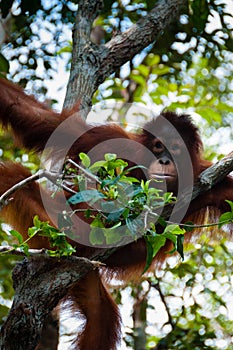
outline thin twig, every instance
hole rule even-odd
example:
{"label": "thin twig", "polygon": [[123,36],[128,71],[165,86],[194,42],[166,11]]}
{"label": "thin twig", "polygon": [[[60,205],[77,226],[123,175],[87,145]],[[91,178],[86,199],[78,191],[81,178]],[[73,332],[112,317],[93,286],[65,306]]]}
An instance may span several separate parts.
{"label": "thin twig", "polygon": [[[212,223],[206,224],[193,224],[179,223],[179,224],[176,222],[168,220],[165,220],[166,224],[173,225],[178,225],[185,228],[186,227],[195,229],[198,228],[205,228],[222,225],[229,224],[233,221],[231,220],[226,220]],[[150,210],[147,210],[145,213],[144,224],[145,225],[144,228],[146,230],[148,226],[148,221],[150,217],[150,216],[155,217],[158,219],[160,216],[160,215]]]}
{"label": "thin twig", "polygon": [[77,163],[72,160],[73,159],[68,159],[66,163],[69,163],[73,165],[85,174],[86,176],[92,180],[93,180],[100,184],[102,183],[100,179],[98,177],[91,173],[87,170],[81,166]]}
{"label": "thin twig", "polygon": [[5,192],[0,196],[0,210],[9,203],[10,199],[9,199],[11,195],[17,191],[19,189],[25,186],[33,181],[37,180],[42,176],[43,172],[43,170],[39,170],[38,172],[23,180],[17,183]]}
{"label": "thin twig", "polygon": [[26,178],[19,182],[14,185],[0,196],[0,211],[5,206],[11,201],[11,196],[18,190],[32,182],[40,179],[44,177],[51,181],[52,182],[57,185],[57,179],[58,181],[61,177],[61,173],[56,173],[50,172],[46,170],[39,170],[38,172]]}
{"label": "thin twig", "polygon": [[159,280],[156,284],[152,284],[153,287],[157,290],[162,301],[165,307],[168,317],[169,324],[171,325],[172,329],[176,328],[175,327],[175,324],[171,314],[168,306],[164,295],[161,290],[160,284]]}
{"label": "thin twig", "polygon": [[43,249],[29,249],[27,254],[19,248],[13,248],[10,246],[0,246],[0,255],[6,254],[10,254],[18,256],[28,256],[26,255],[35,256],[40,256],[45,255],[49,256],[46,249],[42,248]]}

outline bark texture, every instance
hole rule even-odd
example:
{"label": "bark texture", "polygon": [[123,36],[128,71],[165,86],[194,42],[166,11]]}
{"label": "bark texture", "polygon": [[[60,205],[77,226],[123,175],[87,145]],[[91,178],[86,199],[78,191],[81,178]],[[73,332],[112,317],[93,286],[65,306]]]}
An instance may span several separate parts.
{"label": "bark texture", "polygon": [[169,25],[172,21],[177,20],[182,9],[187,4],[187,0],[162,0],[158,1],[153,9],[128,30],[113,37],[110,41],[103,45],[96,45],[91,40],[91,30],[93,22],[100,12],[103,5],[103,0],[83,0],[79,2],[79,7],[73,32],[73,45],[71,69],[64,106],[67,109],[73,108],[77,101],[81,101],[81,106],[84,110],[81,117],[86,117],[90,108],[93,95],[101,83],[111,74],[115,72],[124,64],[130,60],[143,49],[155,41]]}
{"label": "bark texture", "polygon": [[93,264],[87,259],[74,257],[62,259],[57,259],[44,256],[38,256],[29,259],[25,259],[15,267],[13,274],[13,278],[15,293],[13,304],[7,319],[1,330],[0,345],[0,349],[9,350],[34,350],[40,340],[43,326],[45,322],[54,308],[67,293],[68,289],[78,280],[89,271],[93,269]]}

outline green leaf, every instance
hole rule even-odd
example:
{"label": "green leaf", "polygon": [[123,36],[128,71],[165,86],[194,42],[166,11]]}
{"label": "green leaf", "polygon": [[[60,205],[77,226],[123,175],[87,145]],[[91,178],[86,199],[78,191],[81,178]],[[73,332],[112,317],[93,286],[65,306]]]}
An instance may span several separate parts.
{"label": "green leaf", "polygon": [[145,239],[147,248],[147,252],[146,265],[144,269],[143,273],[148,269],[151,264],[153,259],[162,247],[165,245],[166,241],[166,237],[162,234],[156,234],[152,237],[153,236],[145,236]]}
{"label": "green leaf", "polygon": [[180,255],[183,261],[184,257],[184,252],[183,247],[184,239],[184,235],[178,235],[177,238],[177,245],[176,247],[177,251]]}
{"label": "green leaf", "polygon": [[136,237],[139,232],[142,231],[142,227],[143,223],[141,219],[139,218],[129,219],[131,218],[126,218],[126,223],[127,227],[132,235]]}
{"label": "green leaf", "polygon": [[10,68],[8,60],[0,53],[0,72],[8,73],[9,71],[9,66]]}
{"label": "green leaf", "polygon": [[166,220],[162,217],[161,216],[159,217],[158,218],[157,222],[158,220],[158,224],[160,224],[164,229],[167,225]]}
{"label": "green leaf", "polygon": [[228,200],[225,201],[230,205],[231,209],[232,213],[233,211],[233,202]]}
{"label": "green leaf", "polygon": [[104,167],[106,165],[106,161],[102,160],[100,161],[98,161],[94,163],[94,164],[89,167],[89,171],[90,169],[93,173],[94,172],[98,170],[100,169],[98,168]]}
{"label": "green leaf", "polygon": [[121,209],[111,212],[107,215],[107,221],[110,222],[115,222],[119,221],[121,216],[125,210],[125,208],[121,208]]}
{"label": "green leaf", "polygon": [[40,221],[38,215],[35,215],[33,219],[33,224],[35,227],[40,229],[43,224],[44,223]]}
{"label": "green leaf", "polygon": [[115,178],[103,180],[101,184],[101,188],[104,188],[106,186],[112,186],[114,185],[119,181],[120,177],[121,176],[118,176]]}
{"label": "green leaf", "polygon": [[8,307],[4,305],[0,305],[0,322],[2,325],[5,320],[9,312],[9,307]]}
{"label": "green leaf", "polygon": [[69,42],[69,45],[63,47],[55,53],[57,54],[55,55],[61,55],[63,53],[71,53],[72,51],[72,44],[73,43]]}
{"label": "green leaf", "polygon": [[89,168],[91,163],[90,159],[88,155],[82,152],[79,154],[79,157],[82,163],[85,168]]}
{"label": "green leaf", "polygon": [[23,251],[26,256],[29,256],[29,245],[26,243],[24,243],[19,247],[21,251]]}
{"label": "green leaf", "polygon": [[175,248],[177,244],[177,236],[175,234],[169,233],[163,233],[162,235],[167,239],[169,239],[174,244]]}
{"label": "green leaf", "polygon": [[23,242],[23,238],[21,234],[17,231],[16,230],[12,230],[11,229],[10,234],[18,240],[19,244],[22,244]]}
{"label": "green leaf", "polygon": [[142,187],[138,185],[135,186],[136,185],[130,186],[129,190],[131,191],[128,193],[127,194],[128,197],[131,198],[136,196],[140,194],[144,194]]}
{"label": "green leaf", "polygon": [[150,240],[147,239],[147,236],[145,239],[147,249],[147,253],[146,262],[142,275],[143,274],[147,271],[151,264],[153,260],[154,254],[153,246],[152,245],[150,241]]}
{"label": "green leaf", "polygon": [[28,234],[29,238],[30,238],[34,237],[37,233],[41,231],[41,229],[37,227],[30,227],[28,230]]}
{"label": "green leaf", "polygon": [[89,239],[91,244],[94,245],[100,245],[105,244],[104,227],[104,226],[100,220],[99,217],[96,217],[92,222],[90,226],[91,226],[91,229]]}
{"label": "green leaf", "polygon": [[116,154],[107,153],[106,155],[105,153],[105,159],[107,162],[111,161],[116,160],[117,156]]}
{"label": "green leaf", "polygon": [[164,234],[168,234],[169,233],[173,235],[182,235],[186,232],[185,229],[180,227],[180,226],[176,224],[173,224],[169,225],[165,228],[164,233]]}
{"label": "green leaf", "polygon": [[81,203],[87,202],[88,203],[92,203],[92,204],[101,199],[105,198],[105,197],[102,193],[97,190],[93,189],[94,190],[86,190],[79,192],[75,194],[69,198],[68,203],[75,205]]}
{"label": "green leaf", "polygon": [[119,228],[121,224],[119,223],[113,227],[109,229],[105,229],[104,231],[104,235],[106,239],[106,244],[109,245],[113,245],[118,243],[123,237],[122,232],[123,234],[123,229],[121,228],[120,230]]}
{"label": "green leaf", "polygon": [[229,223],[233,222],[233,212],[226,212],[220,216],[218,226],[219,228],[224,225],[228,223]]}

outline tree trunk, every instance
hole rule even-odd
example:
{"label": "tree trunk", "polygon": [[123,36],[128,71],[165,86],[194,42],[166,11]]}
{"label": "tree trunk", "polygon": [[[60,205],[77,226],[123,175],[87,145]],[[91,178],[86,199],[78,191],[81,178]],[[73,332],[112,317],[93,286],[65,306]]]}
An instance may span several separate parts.
{"label": "tree trunk", "polygon": [[147,314],[147,309],[148,305],[147,298],[147,294],[142,297],[141,294],[141,288],[140,286],[137,290],[136,296],[136,300],[133,307],[133,327],[134,333],[133,337],[134,343],[134,350],[145,350],[146,348],[146,340]]}
{"label": "tree trunk", "polygon": [[72,285],[88,272],[93,269],[93,265],[88,259],[74,257],[57,259],[43,255],[24,260],[16,266],[13,272],[13,279],[15,292],[14,301],[8,317],[1,330],[0,337],[0,349],[9,350],[34,350],[40,341],[43,326],[50,316],[51,311],[55,308],[61,299],[65,296]]}
{"label": "tree trunk", "polygon": [[104,45],[96,45],[91,40],[91,30],[94,19],[98,16],[103,5],[103,0],[80,0],[79,6],[73,31],[73,44],[71,69],[64,106],[67,109],[73,108],[77,101],[81,101],[81,106],[84,111],[82,115],[85,118],[90,108],[93,95],[101,83],[110,75],[115,72],[124,64],[130,60],[138,53],[156,40],[169,25],[173,20],[178,18],[182,7],[187,6],[187,0],[159,0],[150,12],[128,30],[115,36],[108,42]]}

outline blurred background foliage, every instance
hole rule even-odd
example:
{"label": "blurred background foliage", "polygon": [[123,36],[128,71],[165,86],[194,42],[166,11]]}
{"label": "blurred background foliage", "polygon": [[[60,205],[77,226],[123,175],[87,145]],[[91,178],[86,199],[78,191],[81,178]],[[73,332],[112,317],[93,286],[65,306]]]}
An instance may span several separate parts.
{"label": "blurred background foliage", "polygon": [[[233,128],[233,5],[231,0],[189,0],[183,14],[161,36],[157,42],[153,43],[111,76],[100,86],[93,99],[93,104],[100,103],[103,107],[107,102],[124,104],[137,102],[158,113],[165,108],[182,112],[191,113],[201,129],[205,146],[206,159],[215,160],[222,154],[232,151]],[[224,241],[211,245],[204,244],[193,246],[192,252],[183,263],[174,266],[168,261],[168,268],[153,276],[139,286],[131,286],[115,293],[119,304],[132,304],[123,313],[129,317],[125,320],[126,330],[122,349],[233,349],[233,294],[232,259],[233,245]],[[55,0],[1,0],[0,5],[0,73],[24,87],[46,103],[58,109],[61,108],[61,91],[65,91],[70,65],[72,48],[71,31],[79,1]],[[93,43],[100,45],[109,41],[114,34],[126,30],[151,10],[157,1],[134,1],[126,0],[112,1],[104,0],[105,8],[93,24],[92,37]],[[17,259],[6,255],[0,255],[0,323],[6,316],[13,293],[10,276]],[[37,170],[40,164],[38,157],[14,146],[11,134],[0,131],[0,155],[3,160],[15,160],[24,164],[33,171]],[[0,231],[0,244],[10,244],[11,240],[6,225],[2,224],[4,230]]]}

